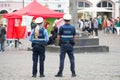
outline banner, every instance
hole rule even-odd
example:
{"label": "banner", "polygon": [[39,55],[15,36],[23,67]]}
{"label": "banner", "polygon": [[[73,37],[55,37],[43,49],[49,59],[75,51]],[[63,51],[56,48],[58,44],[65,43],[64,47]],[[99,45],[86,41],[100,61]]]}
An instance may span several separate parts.
{"label": "banner", "polygon": [[21,26],[26,26],[27,28],[27,32],[30,32],[31,30],[31,23],[34,16],[23,15],[22,18]]}
{"label": "banner", "polygon": [[26,36],[26,26],[21,26],[21,19],[13,19],[12,18],[8,19],[7,33],[6,38],[9,39],[19,39],[27,37]]}
{"label": "banner", "polygon": [[14,34],[13,35],[15,39],[17,39],[26,38],[26,34],[25,36],[26,32],[26,27],[24,26],[21,27],[21,26],[17,27],[14,27]]}
{"label": "banner", "polygon": [[[49,27],[47,27],[47,30],[49,35],[50,34],[50,32],[53,26],[53,23],[55,22],[56,18],[48,18],[46,19],[46,23],[49,24]],[[48,25],[47,26],[48,26]]]}
{"label": "banner", "polygon": [[8,19],[8,23],[6,36],[7,39],[13,39],[14,38],[13,33],[14,35],[14,26],[13,28],[15,21],[14,19]]}

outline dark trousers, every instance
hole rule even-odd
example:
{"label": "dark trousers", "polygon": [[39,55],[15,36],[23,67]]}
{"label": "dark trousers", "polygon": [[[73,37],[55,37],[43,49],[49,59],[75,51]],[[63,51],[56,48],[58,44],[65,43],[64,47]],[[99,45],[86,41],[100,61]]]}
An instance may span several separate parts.
{"label": "dark trousers", "polygon": [[19,47],[18,46],[18,40],[15,40],[15,48]]}
{"label": "dark trousers", "polygon": [[72,73],[75,74],[75,66],[74,59],[73,46],[70,44],[61,44],[60,49],[60,64],[58,74],[62,74],[64,66],[64,62],[66,54],[67,52],[70,62],[70,68]]}
{"label": "dark trousers", "polygon": [[94,28],[90,28],[89,31],[90,35],[93,35],[93,32]]}
{"label": "dark trousers", "polygon": [[94,28],[95,36],[98,36],[98,28]]}
{"label": "dark trousers", "polygon": [[98,24],[98,29],[101,30],[102,30],[102,24]]}
{"label": "dark trousers", "polygon": [[117,31],[115,27],[112,27],[112,32],[114,35],[115,31],[117,34]]}
{"label": "dark trousers", "polygon": [[55,40],[55,37],[54,36],[50,36],[49,38],[49,42],[48,40],[47,45],[54,44]]}
{"label": "dark trousers", "polygon": [[37,65],[39,59],[39,71],[40,75],[44,75],[44,67],[45,53],[45,46],[35,45],[33,47],[33,57],[32,55],[33,63],[33,67],[32,74],[35,75],[37,74]]}

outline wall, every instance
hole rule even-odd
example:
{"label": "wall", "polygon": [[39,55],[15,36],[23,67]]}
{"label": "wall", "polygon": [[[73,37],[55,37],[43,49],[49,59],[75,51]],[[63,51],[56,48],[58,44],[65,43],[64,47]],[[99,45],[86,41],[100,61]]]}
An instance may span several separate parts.
{"label": "wall", "polygon": [[23,8],[23,3],[22,2],[18,2],[8,1],[3,1],[5,2],[0,2],[0,10],[7,10],[8,12],[12,12],[14,10],[18,10],[22,8]]}

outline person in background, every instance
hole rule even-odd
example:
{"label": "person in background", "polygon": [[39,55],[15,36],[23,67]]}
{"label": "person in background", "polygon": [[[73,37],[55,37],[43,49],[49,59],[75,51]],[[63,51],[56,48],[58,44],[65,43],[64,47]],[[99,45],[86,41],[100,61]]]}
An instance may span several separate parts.
{"label": "person in background", "polygon": [[106,19],[107,25],[107,27],[105,29],[105,33],[110,33],[111,27],[111,23],[110,18],[108,18]]}
{"label": "person in background", "polygon": [[90,34],[91,22],[90,20],[85,19],[84,26],[84,27],[83,31],[87,31],[90,36]]}
{"label": "person in background", "polygon": [[113,18],[110,19],[111,23],[111,31],[113,34],[117,33],[117,31],[115,25],[115,19]]}
{"label": "person in background", "polygon": [[37,68],[37,64],[39,61],[39,69],[40,77],[45,77],[44,72],[44,67],[45,55],[45,51],[46,47],[45,49],[47,43],[49,40],[49,38],[47,30],[44,28],[43,28],[42,24],[43,22],[43,18],[41,17],[39,17],[35,19],[35,23],[38,25],[36,27],[32,29],[29,39],[32,43],[33,50],[32,48],[33,53],[32,58],[33,62],[32,77],[36,78],[35,77],[37,76],[37,70],[38,72]]}
{"label": "person in background", "polygon": [[102,30],[102,19],[101,15],[98,15],[97,19],[98,23],[98,29],[101,30]]}
{"label": "person in background", "polygon": [[5,44],[6,36],[5,38],[6,34],[6,31],[5,26],[4,28],[2,23],[0,23],[0,52],[4,52],[5,50]]}
{"label": "person in background", "polygon": [[32,20],[31,25],[31,29],[34,29],[36,26],[37,25],[34,20]]}
{"label": "person in background", "polygon": [[79,27],[81,30],[81,32],[84,26],[83,21],[83,19],[79,19]]}
{"label": "person in background", "polygon": [[120,18],[118,16],[115,23],[115,24],[117,31],[117,35],[120,35]]}
{"label": "person in background", "polygon": [[90,26],[91,26],[89,30],[90,35],[93,36],[94,27],[93,23],[93,19],[91,17],[90,19],[90,24],[91,22]]}
{"label": "person in background", "polygon": [[57,37],[58,32],[58,28],[55,24],[51,31],[51,37],[50,35],[49,40],[47,44],[47,45],[51,45],[55,44],[55,41]]}
{"label": "person in background", "polygon": [[97,18],[94,18],[93,23],[95,35],[95,38],[99,37],[98,36],[98,23]]}
{"label": "person in background", "polygon": [[105,18],[102,23],[102,31],[103,29],[105,34],[107,32],[105,31],[107,27],[107,18]]}
{"label": "person in background", "polygon": [[65,22],[65,24],[59,28],[58,38],[57,39],[59,43],[60,47],[60,63],[58,73],[54,76],[57,77],[62,77],[63,75],[62,76],[64,67],[64,62],[66,54],[67,52],[70,62],[70,68],[72,75],[72,77],[76,77],[75,68],[75,61],[74,63],[75,60],[74,55],[74,51],[73,47],[75,43],[76,36],[76,32],[75,27],[70,24],[70,21],[72,17],[70,14],[65,14],[64,13],[63,18]]}

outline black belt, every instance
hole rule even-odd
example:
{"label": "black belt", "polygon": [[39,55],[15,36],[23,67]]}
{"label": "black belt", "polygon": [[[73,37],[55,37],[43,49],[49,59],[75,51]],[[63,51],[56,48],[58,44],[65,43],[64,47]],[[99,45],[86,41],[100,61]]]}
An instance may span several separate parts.
{"label": "black belt", "polygon": [[61,42],[61,44],[70,44],[70,42]]}
{"label": "black belt", "polygon": [[48,43],[44,42],[39,42],[35,43],[31,43],[34,45],[46,45]]}

